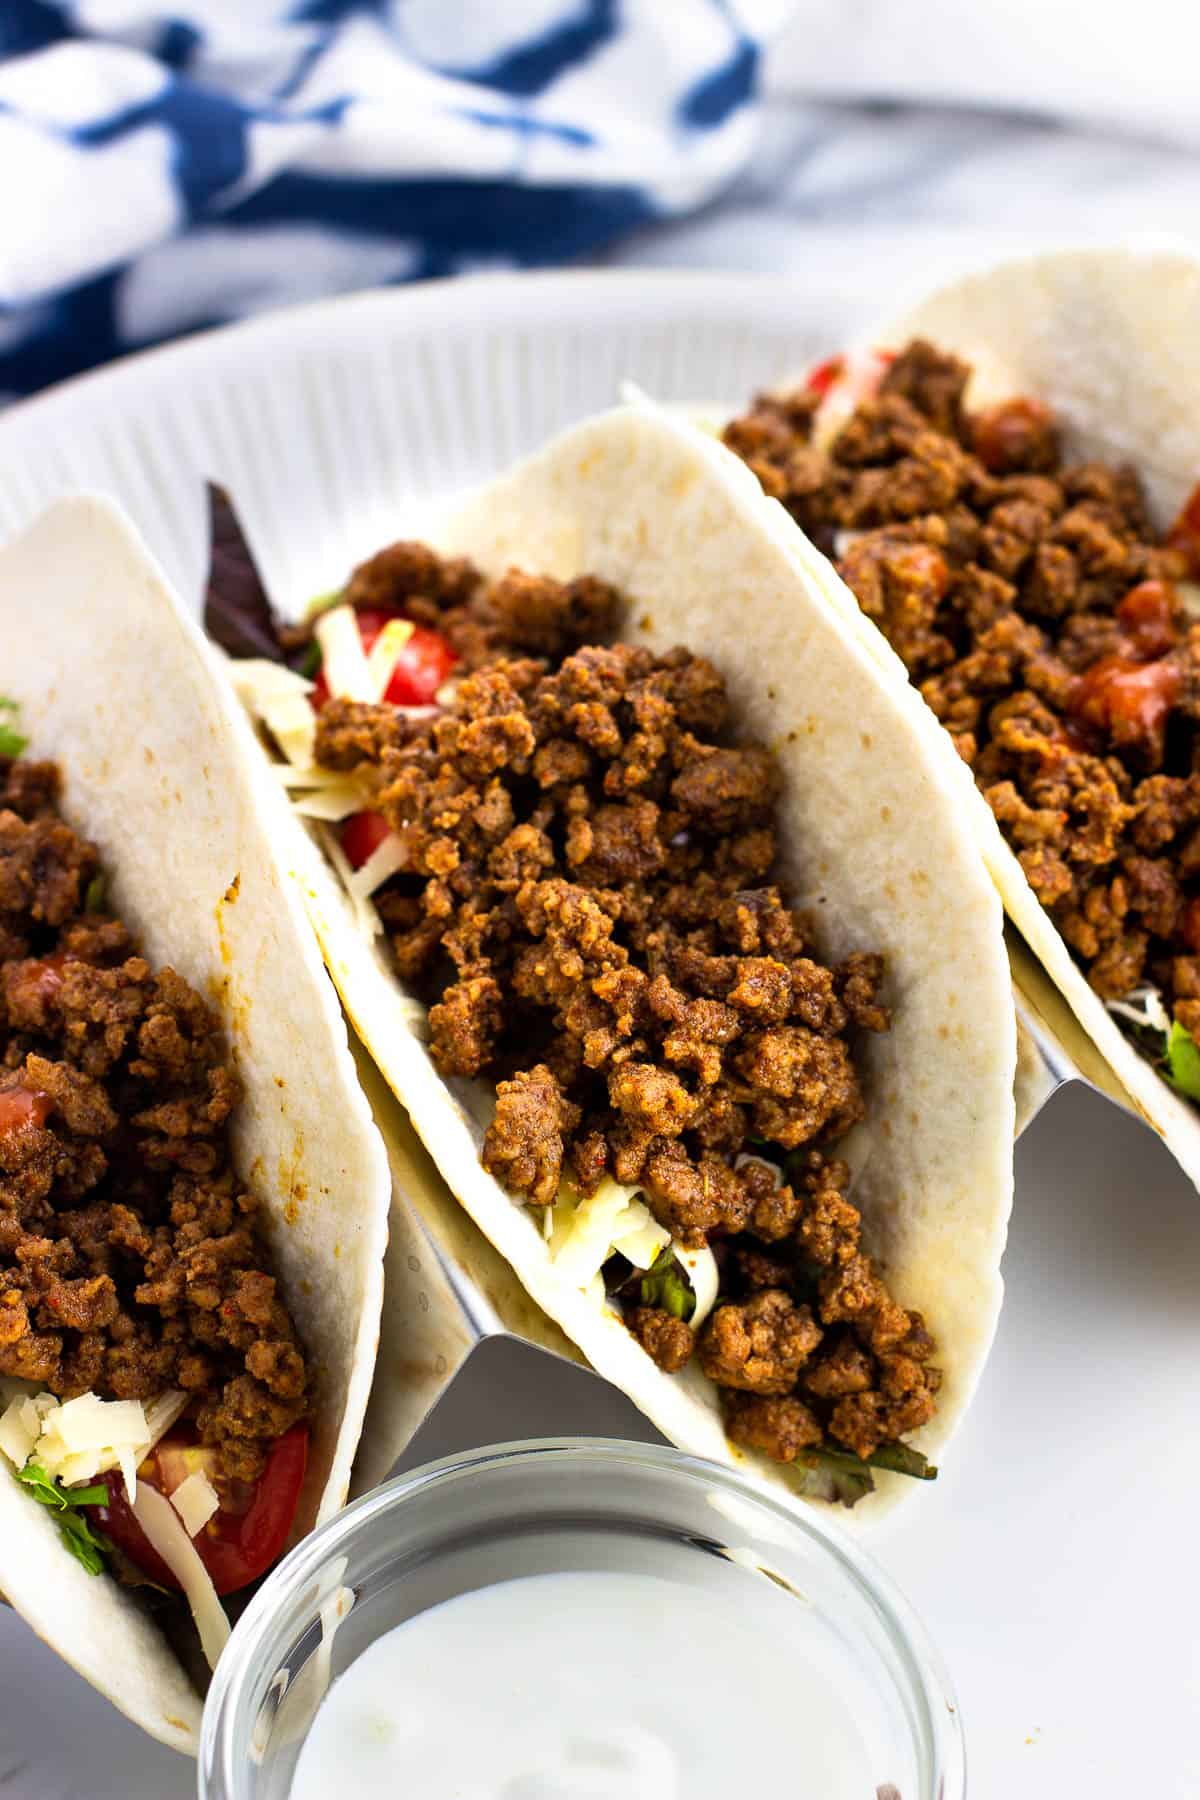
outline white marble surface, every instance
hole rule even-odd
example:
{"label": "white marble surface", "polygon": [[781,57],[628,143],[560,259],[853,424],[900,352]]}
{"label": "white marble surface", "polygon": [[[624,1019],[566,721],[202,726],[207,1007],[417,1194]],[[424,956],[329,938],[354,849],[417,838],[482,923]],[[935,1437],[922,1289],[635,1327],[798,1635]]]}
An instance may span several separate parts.
{"label": "white marble surface", "polygon": [[[973,1800],[1054,1800],[1086,1793],[1095,1800],[1152,1792],[1158,1800],[1188,1800],[1200,1791],[1195,1725],[1200,1705],[1200,1565],[1194,1549],[1194,1496],[1200,1484],[1200,1443],[1189,1373],[1200,1351],[1200,1205],[1166,1154],[1136,1123],[1080,1089],[1059,1095],[1019,1147],[1016,1209],[1006,1267],[1009,1299],[978,1403],[936,1488],[917,1498],[879,1550],[938,1638],[957,1679],[968,1731]],[[640,237],[609,261],[803,271],[811,277],[803,324],[818,324],[832,341],[856,328],[891,291],[1004,247],[1200,230],[1200,160],[1163,144],[1067,131],[1023,117],[808,103],[781,91],[771,106],[756,162],[725,199],[692,222]],[[194,1792],[191,1766],[140,1738],[6,1613],[0,1614],[0,1793],[15,1800],[178,1800]],[[412,1447],[412,1461],[477,1442],[558,1431],[642,1434],[638,1414],[593,1378],[512,1346],[482,1351]],[[783,59],[777,86],[795,85],[793,66]],[[857,313],[844,305],[849,285],[863,295]],[[1010,1544],[1038,1545],[1014,1559]]]}

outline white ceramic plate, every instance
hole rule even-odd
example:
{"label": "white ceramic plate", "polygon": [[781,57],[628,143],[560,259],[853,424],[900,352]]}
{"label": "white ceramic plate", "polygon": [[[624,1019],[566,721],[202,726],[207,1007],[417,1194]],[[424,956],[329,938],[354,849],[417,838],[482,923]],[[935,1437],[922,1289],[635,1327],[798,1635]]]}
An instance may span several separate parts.
{"label": "white ceramic plate", "polygon": [[627,379],[664,401],[732,400],[810,360],[814,337],[796,332],[804,298],[795,283],[751,277],[594,273],[482,277],[356,296],[275,315],[146,354],[70,383],[0,416],[0,537],[9,536],[64,490],[100,489],[120,499],[181,591],[198,597],[206,552],[201,480],[217,478],[233,492],[274,597],[286,609],[342,582],[352,562],[395,536],[407,505],[485,478],[572,421],[614,403]]}
{"label": "white ceramic plate", "polygon": [[[1131,1792],[1188,1800],[1200,1793],[1195,1724],[1200,1711],[1200,1569],[1194,1521],[1200,1471],[1194,1367],[1200,1344],[1200,1210],[1186,1181],[1151,1135],[1082,1089],[1055,1099],[1021,1144],[1005,1313],[981,1392],[941,1479],[878,1548],[925,1617],[954,1671],[966,1713],[973,1800],[1115,1799]],[[871,295],[828,307],[799,281],[691,274],[580,274],[483,278],[340,300],[195,339],[79,380],[0,417],[0,539],[64,491],[98,487],[121,500],[184,592],[198,601],[205,559],[202,477],[215,476],[231,487],[278,600],[294,606],[342,579],[352,561],[400,533],[407,504],[475,481],[577,417],[611,403],[625,377],[666,401],[742,401],[755,387],[793,372],[861,326]],[[180,1800],[193,1789],[187,1765],[140,1737],[0,1608],[0,1793],[11,1800]],[[471,1369],[422,1438],[426,1456],[498,1435],[614,1429],[601,1390],[531,1352],[515,1354],[500,1377]],[[564,1416],[562,1380],[577,1383]],[[638,1428],[626,1406],[616,1429]]]}

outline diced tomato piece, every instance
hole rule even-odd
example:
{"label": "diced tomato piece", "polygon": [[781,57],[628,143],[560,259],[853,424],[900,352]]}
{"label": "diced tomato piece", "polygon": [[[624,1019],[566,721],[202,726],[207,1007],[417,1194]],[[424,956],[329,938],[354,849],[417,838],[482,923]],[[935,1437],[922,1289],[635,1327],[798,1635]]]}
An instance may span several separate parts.
{"label": "diced tomato piece", "polygon": [[815,366],[808,374],[805,385],[809,391],[824,399],[832,390],[843,382],[847,384],[849,397],[856,406],[875,395],[887,370],[895,360],[896,352],[884,349],[874,349],[848,357],[843,354],[833,356]]}
{"label": "diced tomato piece", "polygon": [[818,395],[824,397],[841,378],[845,372],[846,362],[845,356],[839,354],[822,361],[809,372],[805,384],[809,391]]}
{"label": "diced tomato piece", "polygon": [[348,817],[342,825],[340,836],[341,845],[352,868],[357,869],[364,865],[378,847],[390,834],[390,828],[381,814],[371,811],[362,811]]}
{"label": "diced tomato piece", "polygon": [[0,1139],[27,1126],[43,1127],[53,1107],[51,1096],[42,1090],[28,1088],[22,1084],[0,1090]]}
{"label": "diced tomato piece", "polygon": [[439,634],[416,625],[412,634],[401,651],[384,697],[388,701],[396,705],[421,706],[434,704],[438,691],[450,675],[458,659],[444,638]]}
{"label": "diced tomato piece", "polygon": [[1169,660],[1137,663],[1119,655],[1102,658],[1076,681],[1069,704],[1070,713],[1077,723],[1098,732],[1115,748],[1139,752],[1152,768],[1161,762],[1167,717],[1179,691],[1179,672]]}
{"label": "diced tomato piece", "polygon": [[1000,403],[980,413],[974,421],[973,438],[975,452],[990,474],[1001,476],[1020,470],[1027,471],[1051,466],[1057,449],[1057,435],[1053,412],[1042,403],[1032,398],[1018,396]]}
{"label": "diced tomato piece", "polygon": [[[295,1516],[307,1462],[309,1427],[302,1421],[283,1434],[271,1447],[263,1473],[255,1484],[226,1484],[220,1475],[215,1450],[199,1444],[194,1426],[182,1423],[171,1430],[141,1464],[137,1477],[168,1497],[194,1470],[203,1472],[217,1490],[222,1506],[192,1539],[219,1595],[229,1593],[258,1579],[281,1555]],[[161,1585],[177,1591],[178,1582],[149,1543],[125,1495],[121,1480],[114,1472],[105,1478],[109,1491],[108,1505],[87,1508],[100,1528],[146,1574]]]}
{"label": "diced tomato piece", "polygon": [[[439,633],[414,624],[411,634],[401,650],[383,699],[395,705],[431,705],[438,691],[458,660],[446,641]],[[357,615],[364,651],[369,653],[387,624],[402,614],[362,608]]]}
{"label": "diced tomato piece", "polygon": [[1133,654],[1147,661],[1162,657],[1176,643],[1176,632],[1173,619],[1174,591],[1170,584],[1161,580],[1149,579],[1139,583],[1129,591],[1117,607],[1117,616]]}
{"label": "diced tomato piece", "polygon": [[355,616],[364,650],[369,651],[387,624],[404,616],[400,609],[368,608],[355,608]]}
{"label": "diced tomato piece", "polygon": [[[416,624],[399,654],[383,699],[391,704],[410,706],[433,704],[439,689],[450,674],[458,659],[446,640],[439,633]],[[356,615],[364,652],[369,653],[386,625],[404,614],[363,607]],[[318,671],[310,699],[318,712],[330,697],[323,671]]]}
{"label": "diced tomato piece", "polygon": [[1182,552],[1187,559],[1189,576],[1193,579],[1200,579],[1200,482],[1189,496],[1167,536],[1167,545]]}

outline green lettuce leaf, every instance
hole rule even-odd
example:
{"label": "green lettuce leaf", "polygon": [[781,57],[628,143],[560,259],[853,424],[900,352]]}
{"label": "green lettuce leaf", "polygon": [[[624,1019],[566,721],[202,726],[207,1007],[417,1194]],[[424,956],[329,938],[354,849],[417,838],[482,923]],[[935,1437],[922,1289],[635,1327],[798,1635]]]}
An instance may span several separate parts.
{"label": "green lettuce leaf", "polygon": [[1166,1048],[1166,1078],[1177,1090],[1193,1100],[1200,1101],[1200,1049],[1192,1035],[1183,1025],[1176,1021],[1171,1026]]}
{"label": "green lettuce leaf", "polygon": [[[19,732],[9,720],[0,716],[0,756],[16,758],[24,751],[28,743],[28,738]],[[0,696],[0,715],[10,714],[13,719],[17,715],[18,709],[17,703],[9,698]]]}
{"label": "green lettuce leaf", "polygon": [[833,1498],[850,1507],[875,1487],[872,1470],[879,1469],[923,1480],[936,1480],[938,1471],[921,1452],[901,1442],[883,1443],[865,1460],[850,1452],[826,1447],[804,1450],[795,1460],[802,1492]]}
{"label": "green lettuce leaf", "polygon": [[660,1308],[685,1321],[690,1318],[695,1308],[695,1296],[685,1272],[678,1263],[670,1246],[666,1246],[640,1281],[641,1305]]}
{"label": "green lettuce leaf", "polygon": [[68,1551],[92,1576],[102,1573],[106,1567],[105,1556],[113,1548],[107,1537],[93,1528],[85,1515],[77,1510],[80,1506],[109,1503],[109,1488],[103,1483],[68,1490],[50,1477],[44,1467],[31,1459],[15,1475],[38,1502],[56,1513],[58,1529]]}

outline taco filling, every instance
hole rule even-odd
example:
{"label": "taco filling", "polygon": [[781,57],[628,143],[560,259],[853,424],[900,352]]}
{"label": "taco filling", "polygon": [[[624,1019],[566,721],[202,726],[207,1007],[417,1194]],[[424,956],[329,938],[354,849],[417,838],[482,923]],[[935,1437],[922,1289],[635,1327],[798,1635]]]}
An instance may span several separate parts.
{"label": "taco filling", "polygon": [[280,776],[341,875],[363,932],[384,935],[439,1072],[487,1122],[481,1160],[507,1193],[537,1216],[553,1262],[572,1284],[618,1314],[653,1362],[671,1374],[694,1361],[719,1390],[729,1438],[797,1468],[805,1490],[852,1504],[873,1486],[873,1467],[926,1477],[936,1472],[905,1438],[933,1417],[939,1380],[935,1344],[920,1315],[897,1304],[867,1250],[838,1142],[866,1113],[854,1059],[859,1036],[889,1030],[886,968],[868,946],[832,967],[820,957],[813,921],[794,910],[776,872],[780,773],[768,747],[739,740],[718,669],[682,648],[660,655],[611,640],[625,603],[612,586],[591,577],[562,582],[513,569],[496,580],[416,543],[397,543],[371,559],[299,629],[272,622],[261,591],[228,581],[229,512],[220,500],[208,628],[237,656],[233,679],[272,747]]}
{"label": "taco filling", "polygon": [[972,410],[964,402],[972,367],[920,339],[900,350],[832,359],[794,393],[759,396],[749,413],[726,426],[724,439],[833,561],[866,615],[883,631],[972,772],[1031,886],[1109,1011],[1176,1088],[1200,1101],[1200,634],[1193,583],[1200,575],[1200,487],[1164,538],[1152,530],[1136,469],[1065,459],[1055,416],[1036,396],[1011,396]]}
{"label": "taco filling", "polygon": [[57,1519],[65,1548],[91,1572],[142,1587],[163,1624],[185,1594],[208,1662],[214,1662],[229,1628],[218,1597],[253,1582],[281,1553],[296,1510],[307,1454],[310,1376],[304,1347],[277,1289],[269,1246],[259,1229],[258,1203],[231,1166],[229,1127],[240,1085],[214,1011],[172,968],[152,968],[113,909],[98,851],[60,817],[57,764],[27,760],[10,710],[0,753],[0,1461]]}

